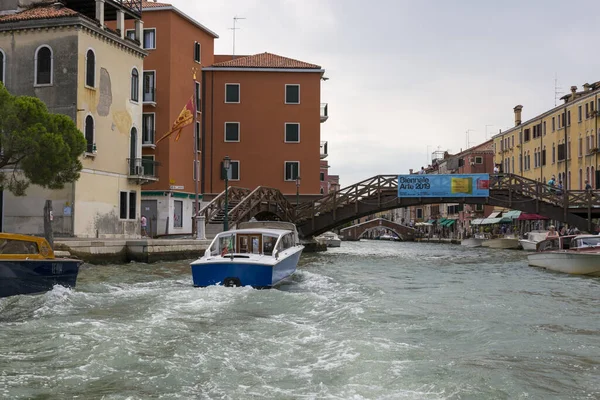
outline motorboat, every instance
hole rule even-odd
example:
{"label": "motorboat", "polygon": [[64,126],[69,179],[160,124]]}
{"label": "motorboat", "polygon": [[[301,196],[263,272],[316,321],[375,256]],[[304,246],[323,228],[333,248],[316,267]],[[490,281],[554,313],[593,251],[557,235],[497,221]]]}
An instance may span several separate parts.
{"label": "motorboat", "polygon": [[536,251],[536,247],[538,243],[546,239],[546,237],[549,231],[545,230],[535,230],[525,234],[524,238],[520,239],[519,242],[524,250],[529,251]]}
{"label": "motorboat", "polygon": [[329,231],[322,234],[316,237],[315,238],[316,241],[325,245],[328,247],[340,247],[341,245],[341,240],[338,235],[334,232]]}
{"label": "motorboat", "polygon": [[570,235],[566,236],[554,236],[538,243],[536,252],[528,255],[528,261],[529,265],[559,272],[580,275],[600,276],[600,236],[594,235]]}
{"label": "motorboat", "polygon": [[75,287],[80,265],[84,262],[77,259],[55,257],[53,249],[45,238],[26,235],[7,233],[0,233],[0,297],[6,297],[18,295],[42,293],[53,289],[56,284],[67,287]]}
{"label": "motorboat", "polygon": [[396,241],[400,240],[399,238],[393,235],[388,234],[384,234],[380,236],[379,235],[378,240]]}
{"label": "motorboat", "polygon": [[484,247],[500,249],[520,249],[521,247],[519,240],[516,236],[510,235],[505,235],[505,236],[489,239],[482,242],[480,246]]}
{"label": "motorboat", "polygon": [[258,221],[239,224],[239,229],[231,230],[217,234],[201,258],[191,263],[191,269],[194,287],[205,287],[213,285],[234,286],[251,286],[257,288],[269,288],[275,286],[294,273],[304,247],[299,242],[298,234],[294,224],[285,222]]}
{"label": "motorboat", "polygon": [[461,240],[461,244],[462,246],[471,247],[481,247],[483,242],[489,239],[489,238],[484,235],[486,234],[475,234],[474,236],[469,238],[463,239]]}

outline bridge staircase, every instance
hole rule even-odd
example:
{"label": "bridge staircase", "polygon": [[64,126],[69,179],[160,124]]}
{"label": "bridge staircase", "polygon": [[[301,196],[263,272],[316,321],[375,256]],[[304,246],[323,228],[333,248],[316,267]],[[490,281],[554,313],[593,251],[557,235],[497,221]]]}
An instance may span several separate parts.
{"label": "bridge staircase", "polygon": [[200,210],[199,214],[204,215],[206,223],[206,234],[207,238],[212,238],[218,233],[223,231],[223,226],[226,212],[227,212],[228,224],[230,228],[234,228],[238,223],[250,220],[253,217],[260,219],[278,220],[290,222],[294,222],[295,212],[295,208],[278,189],[260,186],[251,191],[249,189],[237,187],[232,187],[228,189],[228,193],[227,210],[225,210],[225,191],[222,192],[206,206]]}

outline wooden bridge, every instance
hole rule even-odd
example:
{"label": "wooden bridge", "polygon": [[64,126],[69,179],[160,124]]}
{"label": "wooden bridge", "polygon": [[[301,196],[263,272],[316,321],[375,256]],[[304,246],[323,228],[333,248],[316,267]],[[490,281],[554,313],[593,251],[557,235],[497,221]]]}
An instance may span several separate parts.
{"label": "wooden bridge", "polygon": [[354,241],[358,240],[367,232],[373,229],[382,227],[395,233],[398,238],[402,241],[410,241],[414,240],[415,233],[415,229],[405,225],[400,224],[381,218],[374,219],[350,226],[340,230],[340,236],[343,240],[350,241]]}
{"label": "wooden bridge", "polygon": [[[539,214],[577,227],[581,230],[592,232],[596,228],[592,223],[592,218],[600,216],[600,191],[564,191],[558,194],[545,184],[512,174],[490,175],[490,193],[488,197],[441,197],[399,198],[397,194],[398,175],[378,175],[337,191],[328,194],[317,200],[302,203],[297,207],[289,202],[276,188],[259,187],[252,191],[241,188],[230,188],[228,218],[231,227],[250,218],[283,220],[296,223],[300,236],[309,237],[328,231],[359,218],[382,211],[425,204],[461,203],[468,204],[485,204]],[[207,229],[222,223],[225,211],[224,193],[221,194],[199,212],[206,217]]]}

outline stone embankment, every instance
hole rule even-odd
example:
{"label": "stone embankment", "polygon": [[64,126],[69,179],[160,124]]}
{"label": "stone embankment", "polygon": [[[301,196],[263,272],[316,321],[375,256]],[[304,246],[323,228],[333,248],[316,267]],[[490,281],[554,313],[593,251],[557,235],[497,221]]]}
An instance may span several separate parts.
{"label": "stone embankment", "polygon": [[126,263],[132,261],[150,263],[160,261],[195,259],[203,255],[210,244],[211,240],[181,239],[140,239],[130,240],[108,239],[83,239],[69,238],[67,239],[56,239],[54,245],[57,256],[64,256],[69,254],[92,264],[113,264]]}

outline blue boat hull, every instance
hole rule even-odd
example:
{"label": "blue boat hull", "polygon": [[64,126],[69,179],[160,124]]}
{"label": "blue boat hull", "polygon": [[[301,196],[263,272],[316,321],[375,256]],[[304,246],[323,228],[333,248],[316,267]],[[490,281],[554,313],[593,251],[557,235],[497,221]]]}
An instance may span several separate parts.
{"label": "blue boat hull", "polygon": [[77,277],[82,261],[70,259],[50,259],[46,260],[0,260],[0,298],[17,295],[41,293],[51,290],[55,285],[59,285],[67,287],[74,287],[76,284]]}
{"label": "blue boat hull", "polygon": [[269,288],[276,285],[294,273],[302,251],[300,250],[281,260],[273,266],[250,263],[239,262],[234,258],[233,260],[224,262],[210,262],[195,264],[191,265],[193,284],[197,287],[204,287],[213,285],[240,286],[251,286],[257,288]]}

